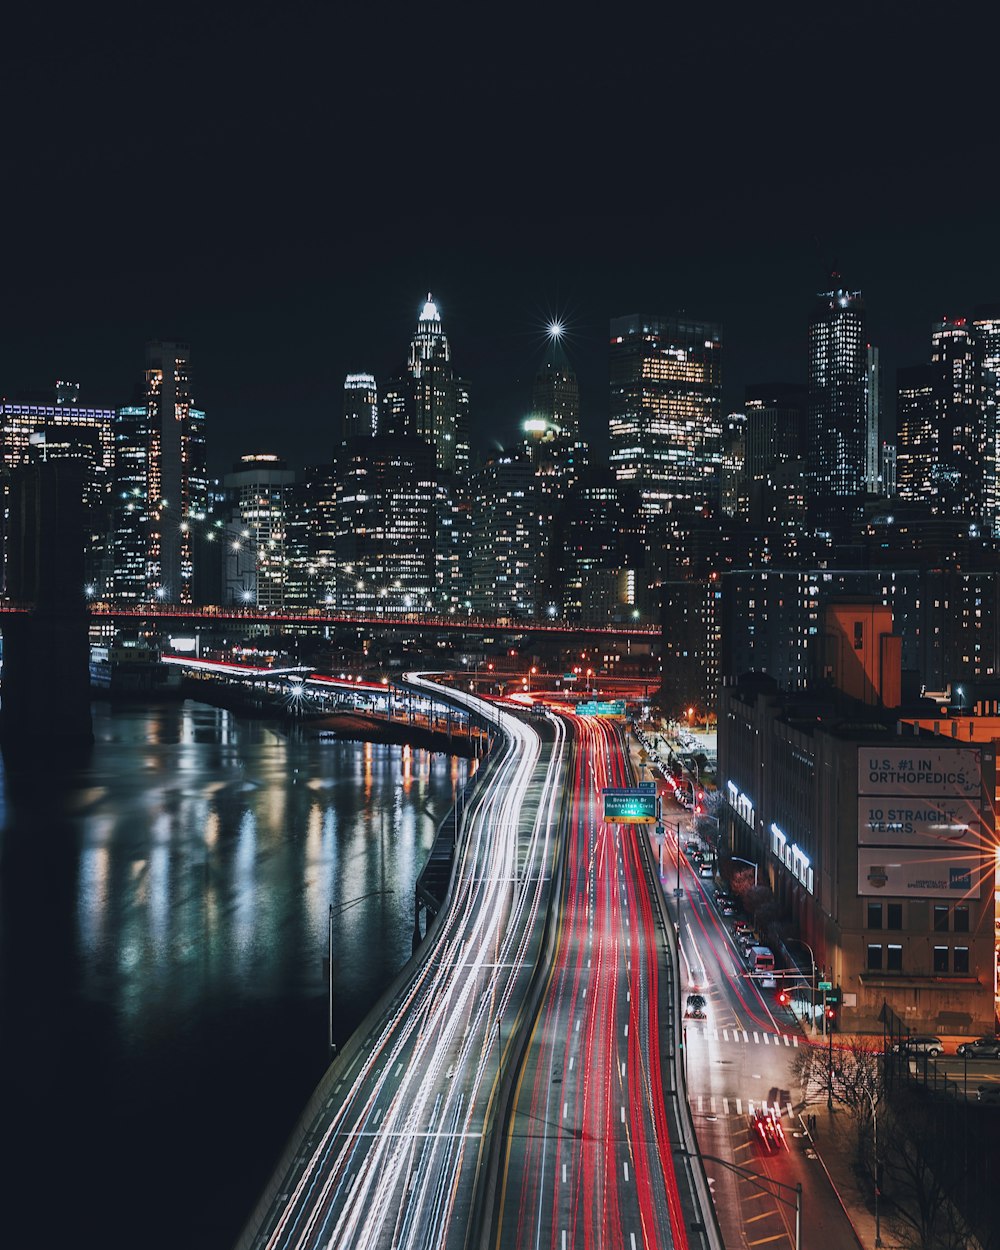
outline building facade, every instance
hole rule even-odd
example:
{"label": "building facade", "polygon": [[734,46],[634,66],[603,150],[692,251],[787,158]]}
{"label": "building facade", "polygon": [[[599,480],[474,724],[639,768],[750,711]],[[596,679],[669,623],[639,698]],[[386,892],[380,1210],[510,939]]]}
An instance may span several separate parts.
{"label": "building facade", "polygon": [[694,511],[705,506],[716,507],[718,500],[718,480],[722,449],[722,337],[719,323],[684,318],[635,314],[610,320],[610,463],[618,481],[638,489],[644,517],[649,520],[674,511]]}
{"label": "building facade", "polygon": [[[992,745],[964,742],[913,723],[868,713],[851,716],[816,699],[787,697],[762,681],[750,679],[722,691],[719,720],[719,765],[725,801],[721,821],[723,843],[737,855],[757,864],[794,936],[814,957],[817,979],[831,983],[839,997],[836,1026],[846,1031],[881,1033],[884,1003],[914,1031],[973,1034],[994,1031],[995,750]],[[882,648],[863,638],[864,664],[879,656]],[[850,651],[854,636],[851,621],[844,621]],[[866,631],[873,621],[866,613],[856,622]],[[871,667],[867,678],[877,687],[878,667]],[[887,612],[875,629],[892,624]]]}

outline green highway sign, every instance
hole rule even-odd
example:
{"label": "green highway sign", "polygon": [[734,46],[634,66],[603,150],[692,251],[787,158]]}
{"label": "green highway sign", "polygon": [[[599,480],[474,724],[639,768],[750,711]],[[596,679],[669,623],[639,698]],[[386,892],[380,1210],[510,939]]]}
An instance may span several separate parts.
{"label": "green highway sign", "polygon": [[831,982],[823,981],[818,982],[818,989],[822,991],[830,991],[833,987]]}
{"label": "green highway sign", "polygon": [[629,824],[633,823],[656,824],[658,817],[658,802],[656,794],[645,791],[623,789],[606,791],[603,796],[603,818],[606,823]]}
{"label": "green highway sign", "polygon": [[578,715],[599,716],[625,716],[626,706],[624,699],[619,701],[589,701],[578,703],[574,709]]}
{"label": "green highway sign", "polygon": [[839,1006],[841,995],[839,988],[826,993],[826,1002],[828,1006]]}

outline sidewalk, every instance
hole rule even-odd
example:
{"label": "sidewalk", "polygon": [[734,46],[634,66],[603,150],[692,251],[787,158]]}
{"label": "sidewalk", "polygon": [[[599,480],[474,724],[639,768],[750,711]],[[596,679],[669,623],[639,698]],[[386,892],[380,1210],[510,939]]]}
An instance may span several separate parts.
{"label": "sidewalk", "polygon": [[[854,1149],[852,1136],[846,1124],[847,1113],[843,1110],[828,1111],[825,1098],[821,1104],[803,1107],[802,1120],[809,1114],[815,1117],[816,1125],[814,1132],[810,1134],[811,1146],[823,1168],[853,1230],[859,1246],[867,1250],[876,1246],[876,1221],[874,1211],[874,1189],[865,1199],[859,1189],[861,1180],[854,1170]],[[897,1246],[897,1242],[888,1235],[884,1219],[881,1223],[881,1240],[884,1247]]]}

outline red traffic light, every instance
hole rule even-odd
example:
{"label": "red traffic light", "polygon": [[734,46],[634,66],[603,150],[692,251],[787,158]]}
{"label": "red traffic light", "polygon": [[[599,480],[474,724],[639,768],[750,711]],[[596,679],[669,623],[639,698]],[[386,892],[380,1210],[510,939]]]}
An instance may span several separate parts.
{"label": "red traffic light", "polygon": [[826,1009],[826,1017],[829,1019],[833,1019],[835,1015],[835,1008],[828,1006]]}
{"label": "red traffic light", "polygon": [[788,1005],[789,1001],[789,995],[787,991],[781,989],[777,996],[778,1003],[783,1007]]}

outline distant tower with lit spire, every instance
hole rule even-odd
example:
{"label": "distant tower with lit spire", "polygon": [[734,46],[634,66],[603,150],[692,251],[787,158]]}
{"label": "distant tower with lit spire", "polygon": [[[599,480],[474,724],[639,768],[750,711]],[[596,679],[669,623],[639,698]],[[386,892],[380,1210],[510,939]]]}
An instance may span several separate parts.
{"label": "distant tower with lit spire", "polygon": [[562,344],[564,328],[561,322],[555,321],[548,326],[548,347],[544,361],[534,380],[532,396],[532,418],[544,420],[553,433],[570,443],[578,442],[580,433],[580,403],[577,377],[568,360]]}
{"label": "distant tower with lit spire", "polygon": [[429,292],[420,313],[416,333],[410,345],[406,373],[386,386],[383,408],[388,432],[410,434],[423,439],[434,447],[437,469],[464,477],[469,468],[469,397],[467,385],[454,373],[449,342],[443,331],[439,308]]}

